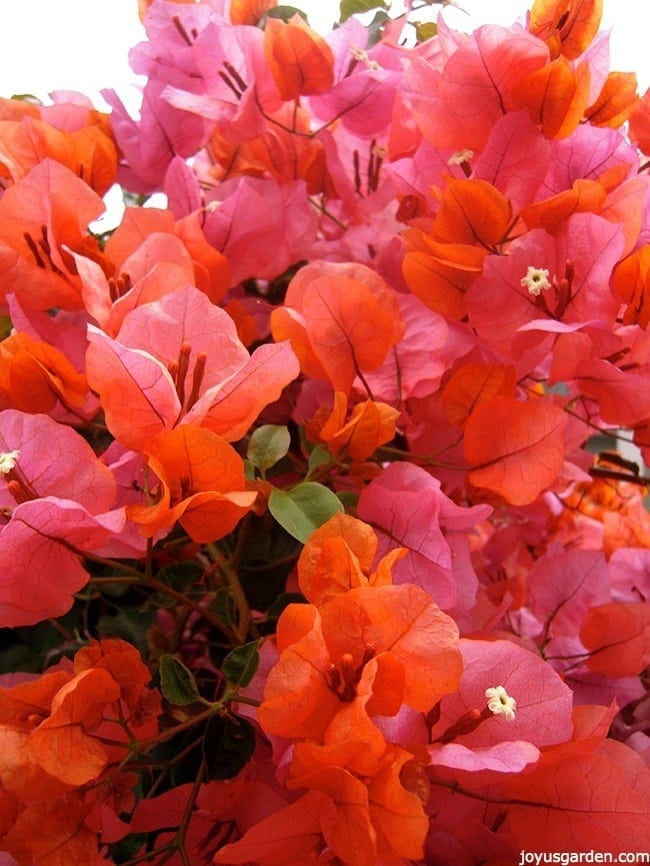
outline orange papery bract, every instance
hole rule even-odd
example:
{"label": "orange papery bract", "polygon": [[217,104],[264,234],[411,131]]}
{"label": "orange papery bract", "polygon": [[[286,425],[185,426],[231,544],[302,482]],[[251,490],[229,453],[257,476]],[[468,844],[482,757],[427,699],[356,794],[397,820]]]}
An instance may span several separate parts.
{"label": "orange papery bract", "polygon": [[45,342],[38,342],[25,333],[17,332],[0,343],[0,406],[9,407],[31,413],[48,413],[60,402],[64,407],[80,409],[90,395],[85,375],[77,371],[66,357],[56,348]]}
{"label": "orange papery bract", "polygon": [[345,514],[337,514],[311,534],[302,551],[298,561],[298,582],[301,590],[307,599],[315,605],[320,605],[341,593],[355,587],[388,585],[392,582],[391,569],[395,561],[405,555],[405,549],[395,548],[378,562],[373,572],[372,568],[378,544],[376,533],[367,523]]}
{"label": "orange papery bract", "polygon": [[325,40],[309,27],[297,13],[287,23],[273,18],[268,18],[264,32],[264,55],[283,100],[293,100],[302,95],[314,95],[328,90],[333,85],[333,57],[332,52]]}
{"label": "orange papery bract", "polygon": [[235,450],[219,436],[206,429],[187,424],[162,432],[150,440],[145,450],[149,460],[149,465],[159,479],[159,489],[150,491],[155,503],[129,506],[127,510],[131,519],[140,524],[141,532],[149,537],[170,529],[178,520],[194,541],[212,541],[222,537],[233,529],[255,501],[257,493],[246,490],[243,462]]}
{"label": "orange papery bract", "polygon": [[515,398],[516,389],[516,373],[514,367],[488,364],[470,363],[460,367],[449,380],[442,391],[442,404],[447,420],[456,426],[463,428],[472,412],[484,402],[498,395],[502,395]]}
{"label": "orange papery bract", "polygon": [[560,472],[564,458],[564,432],[568,418],[561,409],[553,404],[542,400],[522,402],[508,396],[496,396],[482,404],[470,415],[465,428],[464,450],[466,458],[472,467],[469,478],[472,483],[496,493],[512,504],[524,505],[534,501],[542,490],[551,486]]}
{"label": "orange papery bract", "polygon": [[440,209],[434,221],[432,232],[433,239],[446,244],[457,244],[480,245],[488,248],[502,241],[512,221],[512,206],[499,190],[486,181],[473,179],[461,180],[450,179],[444,188],[440,197]]}
{"label": "orange papery bract", "polygon": [[624,259],[616,266],[612,276],[612,285],[619,296],[627,305],[623,315],[624,324],[638,323],[642,328],[646,328],[650,322],[650,249],[649,245],[644,245]]}
{"label": "orange papery bract", "polygon": [[574,70],[568,61],[563,57],[559,57],[550,63],[530,73],[521,80],[514,91],[514,101],[517,108],[526,108],[535,122],[539,124],[545,137],[560,139],[568,137],[578,126],[584,115],[589,98],[590,70],[587,63],[582,63]]}
{"label": "orange papery bract", "polygon": [[531,32],[548,42],[553,57],[560,53],[569,59],[574,59],[581,55],[591,43],[598,30],[602,16],[603,0],[535,0],[530,10],[529,27]]}
{"label": "orange papery bract", "polygon": [[591,653],[585,662],[591,670],[611,676],[637,676],[650,664],[650,609],[646,603],[630,603],[612,602],[591,608],[587,613],[580,629],[580,639]]}
{"label": "orange papery bract", "polygon": [[346,395],[337,391],[334,396],[334,407],[319,429],[317,424],[312,424],[311,429],[320,442],[326,445],[335,457],[348,456],[355,462],[362,462],[373,454],[377,448],[393,439],[396,429],[396,422],[400,414],[398,410],[384,403],[370,400],[355,405],[346,421],[348,402]]}
{"label": "orange papery bract", "polygon": [[270,9],[277,6],[277,0],[230,0],[229,12],[232,23],[238,25],[256,25],[264,15]]}
{"label": "orange papery bract", "polygon": [[637,77],[635,73],[611,72],[608,77],[596,101],[586,109],[585,115],[591,124],[598,126],[610,126],[616,129],[627,120],[638,101],[637,88]]}

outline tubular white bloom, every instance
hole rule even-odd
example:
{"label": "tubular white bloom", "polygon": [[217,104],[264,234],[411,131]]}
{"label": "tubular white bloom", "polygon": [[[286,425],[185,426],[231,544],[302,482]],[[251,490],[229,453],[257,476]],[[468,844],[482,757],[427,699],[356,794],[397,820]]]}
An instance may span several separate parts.
{"label": "tubular white bloom", "polygon": [[0,473],[5,474],[5,475],[15,468],[18,459],[20,455],[20,450],[13,450],[12,452],[0,453]]}
{"label": "tubular white bloom", "polygon": [[549,289],[552,285],[549,276],[549,270],[544,268],[539,268],[532,266],[528,266],[526,275],[521,279],[520,284],[527,289],[530,295],[539,296],[542,291]]}
{"label": "tubular white bloom", "polygon": [[515,720],[516,700],[508,695],[504,687],[500,685],[499,686],[486,689],[485,694],[488,708],[494,715],[503,715],[507,721]]}

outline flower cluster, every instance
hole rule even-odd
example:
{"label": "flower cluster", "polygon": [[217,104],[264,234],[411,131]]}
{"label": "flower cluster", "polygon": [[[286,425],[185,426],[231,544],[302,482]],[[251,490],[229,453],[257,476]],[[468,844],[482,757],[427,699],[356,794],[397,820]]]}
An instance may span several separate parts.
{"label": "flower cluster", "polygon": [[[534,0],[525,21],[466,34],[417,22],[417,8],[394,20],[380,8],[371,27],[354,16],[370,4],[350,0],[337,30],[320,36],[296,10],[269,0],[140,0],[147,38],[130,52],[132,67],[146,79],[138,119],[107,89],[108,116],[79,94],[59,91],[48,106],[23,98],[0,99],[0,641],[0,847],[3,866],[204,866],[211,864],[394,866],[425,862],[464,866],[515,861],[521,850],[644,850],[647,846],[650,625],[650,520],[645,503],[650,455],[650,92],[639,98],[634,74],[608,70],[608,34],[600,32],[601,2]],[[117,182],[128,206],[115,230],[101,231],[102,196]],[[165,207],[144,206],[155,192],[166,197]],[[622,437],[638,456],[617,450]]]}

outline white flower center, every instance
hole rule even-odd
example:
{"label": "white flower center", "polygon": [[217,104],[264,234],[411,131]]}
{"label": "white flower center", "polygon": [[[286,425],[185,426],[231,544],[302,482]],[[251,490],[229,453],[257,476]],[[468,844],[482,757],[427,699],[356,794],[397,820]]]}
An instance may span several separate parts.
{"label": "white flower center", "polygon": [[539,296],[542,291],[549,289],[552,285],[549,276],[549,270],[544,268],[539,268],[532,266],[528,266],[526,274],[520,281],[521,286],[527,289],[530,295]]}
{"label": "white flower center", "polygon": [[451,156],[448,160],[448,165],[461,165],[466,162],[468,162],[472,159],[474,155],[474,151],[470,149],[464,149],[457,152]]}
{"label": "white flower center", "polygon": [[500,685],[499,686],[486,689],[485,694],[488,708],[494,715],[503,715],[507,721],[515,720],[516,700],[508,695],[504,687]]}
{"label": "white flower center", "polygon": [[7,474],[15,468],[18,459],[20,455],[20,450],[15,450],[5,453],[0,453],[0,473]]}

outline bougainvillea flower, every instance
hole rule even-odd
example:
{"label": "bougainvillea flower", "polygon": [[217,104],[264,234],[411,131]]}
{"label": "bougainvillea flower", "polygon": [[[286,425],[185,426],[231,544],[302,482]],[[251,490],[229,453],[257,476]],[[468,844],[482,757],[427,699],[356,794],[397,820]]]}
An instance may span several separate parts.
{"label": "bougainvillea flower", "polygon": [[360,778],[345,768],[329,761],[327,749],[308,743],[298,743],[287,787],[316,789],[326,795],[320,820],[323,837],[343,863],[366,866],[400,857],[420,859],[429,822],[418,795],[405,787],[400,774],[404,767],[413,761],[413,755],[398,746],[388,745],[376,767]]}
{"label": "bougainvillea flower", "polygon": [[246,491],[243,461],[234,449],[219,436],[208,430],[189,424],[184,424],[172,430],[167,430],[148,440],[144,450],[148,457],[148,465],[158,478],[158,486],[145,492],[146,499],[153,500],[153,504],[127,506],[127,515],[141,526],[142,533],[151,537],[171,528],[178,521],[194,541],[202,542],[215,541],[230,532],[252,505],[257,495],[255,491]]}
{"label": "bougainvillea flower", "polygon": [[511,204],[515,213],[533,201],[548,169],[551,147],[550,143],[542,137],[526,110],[515,112],[509,112],[497,121],[483,150],[472,162],[472,178],[485,180],[500,191]]}
{"label": "bougainvillea flower", "polygon": [[578,744],[569,760],[554,762],[552,749],[547,759],[525,774],[514,774],[501,782],[501,795],[509,801],[507,822],[514,835],[513,849],[519,851],[523,845],[550,846],[555,850],[569,850],[580,852],[596,850],[617,854],[623,845],[635,850],[647,848],[648,832],[646,817],[649,791],[647,765],[632,750],[609,738],[600,742],[597,749],[586,750]]}
{"label": "bougainvillea flower", "polygon": [[629,119],[631,113],[638,101],[637,88],[637,77],[635,73],[614,72],[610,72],[604,85],[596,101],[589,106],[585,113],[587,118],[592,125],[601,126],[605,125],[616,128]]}
{"label": "bougainvillea flower", "polygon": [[[232,284],[236,284],[249,278],[272,279],[283,273],[292,265],[310,257],[309,252],[318,228],[317,212],[305,196],[306,181],[294,180],[280,184],[273,178],[260,178],[242,177],[225,184],[212,194],[203,227],[207,241],[226,257],[230,266]],[[259,216],[254,222],[249,218],[252,211]],[[278,214],[283,214],[283,220],[278,220]]]}
{"label": "bougainvillea flower", "polygon": [[329,90],[333,82],[333,54],[326,41],[307,25],[301,16],[295,14],[288,22],[273,18],[269,18],[264,29],[264,54],[274,80],[284,101],[295,99],[301,95],[310,95]]}
{"label": "bougainvillea flower", "polygon": [[331,412],[325,408],[309,423],[308,428],[311,434],[328,447],[333,456],[338,457],[342,455],[348,456],[355,462],[362,462],[373,454],[378,447],[392,440],[395,434],[399,411],[384,403],[369,400],[355,404],[347,420],[348,401],[346,395],[337,391],[334,396],[334,405]]}
{"label": "bougainvillea flower", "polygon": [[404,329],[395,295],[381,277],[365,266],[319,262],[313,262],[298,272],[290,284],[285,299],[285,306],[274,311],[271,324],[275,339],[290,339],[305,373],[315,378],[329,380],[336,390],[348,395],[357,376],[363,381],[364,371],[377,369],[403,334]]}
{"label": "bougainvillea flower", "polygon": [[[124,508],[114,508],[117,487],[111,472],[94,454],[87,442],[73,430],[43,415],[31,415],[8,409],[0,413],[0,448],[3,454],[0,499],[5,524],[1,531],[2,546],[8,556],[1,586],[0,618],[5,625],[31,624],[47,617],[62,615],[72,604],[71,594],[85,586],[89,575],[80,560],[84,551],[98,555],[134,556],[142,552],[142,544],[123,532],[126,522]],[[50,579],[53,572],[57,574],[56,580]]]}
{"label": "bougainvillea flower", "polygon": [[117,144],[127,164],[118,166],[118,180],[134,192],[149,193],[157,190],[162,186],[167,168],[177,154],[186,157],[194,153],[207,137],[207,124],[202,118],[177,109],[161,98],[167,84],[150,79],[145,86],[138,120],[132,119],[119,96],[112,90],[102,90],[102,96],[111,108],[111,121]]}
{"label": "bougainvillea flower", "polygon": [[42,121],[25,115],[20,121],[0,121],[0,173],[9,176],[14,183],[21,179],[43,159],[49,158],[61,163],[87,183],[98,195],[103,196],[115,181],[117,162],[116,148],[112,140],[99,126],[93,125],[84,127],[71,133],[57,129]]}
{"label": "bougainvillea flower", "polygon": [[445,534],[472,527],[490,515],[490,506],[478,505],[468,509],[457,506],[441,491],[440,482],[424,470],[411,463],[393,463],[361,493],[357,511],[360,518],[373,526],[379,538],[378,554],[382,556],[397,545],[407,548],[408,554],[394,566],[394,582],[401,584],[415,584],[428,591],[441,607],[446,610],[454,607],[459,599],[459,574],[454,571],[454,555]]}
{"label": "bougainvillea flower", "polygon": [[485,25],[459,44],[449,46],[451,54],[441,69],[419,57],[412,60],[404,76],[404,90],[413,107],[413,118],[426,140],[439,147],[447,147],[456,152],[466,148],[476,151],[482,150],[494,125],[501,116],[514,109],[513,94],[519,80],[548,62],[548,50],[542,41],[520,29]]}
{"label": "bougainvillea flower", "polygon": [[250,356],[238,338],[233,320],[195,288],[188,287],[165,296],[158,301],[135,309],[125,317],[116,341],[94,327],[89,329],[90,345],[87,356],[87,375],[92,387],[100,395],[108,426],[115,437],[127,447],[140,451],[152,436],[172,428],[180,421],[207,427],[230,441],[241,438],[264,407],[279,397],[282,390],[298,373],[296,359],[288,343],[261,346]]}
{"label": "bougainvillea flower", "polygon": [[[459,674],[459,657],[455,648],[458,633],[455,625],[419,586],[363,586],[335,596],[319,610],[311,605],[290,605],[281,616],[278,625],[278,647],[282,655],[268,677],[264,700],[258,711],[258,719],[264,729],[279,736],[321,739],[339,711],[356,697],[356,686],[363,675],[365,666],[375,657],[387,652],[404,672],[403,702],[417,709],[429,709],[439,696],[455,688]],[[368,716],[373,714],[373,702],[382,705],[382,677],[378,675],[378,690],[365,706]],[[392,694],[394,687],[388,678],[383,686]]]}
{"label": "bougainvillea flower", "polygon": [[[507,358],[515,357],[541,341],[540,337],[520,329],[536,319],[549,318],[569,323],[599,320],[612,322],[620,304],[609,287],[609,277],[624,248],[621,227],[592,213],[577,213],[564,222],[554,237],[539,229],[528,232],[512,243],[506,256],[487,256],[482,274],[468,288],[465,298],[470,319],[480,337]],[[501,311],[498,319],[493,315],[495,308]]]}
{"label": "bougainvillea flower", "polygon": [[95,414],[96,408],[89,392],[87,380],[58,349],[44,342],[38,342],[25,333],[18,331],[0,343],[0,406],[33,413],[49,413],[58,408],[60,418],[68,417],[78,422]]}
{"label": "bougainvillea flower", "polygon": [[588,64],[584,61],[575,68],[563,57],[558,57],[550,63],[523,76],[513,91],[513,102],[516,109],[525,108],[529,111],[531,117],[540,127],[544,136],[548,138],[566,138],[576,129],[583,117],[589,101],[590,71]]}
{"label": "bougainvillea flower", "polygon": [[64,615],[71,607],[74,600],[72,595],[87,584],[89,574],[82,562],[84,552],[98,556],[107,555],[127,556],[140,555],[142,551],[124,543],[120,537],[127,521],[123,508],[94,516],[74,501],[48,496],[19,504],[14,508],[11,518],[0,532],[0,542],[7,557],[7,563],[0,588],[0,623],[5,627],[31,625],[44,619]]}
{"label": "bougainvillea flower", "polygon": [[[438,763],[463,773],[495,770],[500,773],[519,772],[528,764],[537,760],[540,748],[569,740],[572,734],[572,692],[556,673],[533,651],[504,640],[486,641],[461,639],[459,643],[463,657],[464,671],[458,690],[442,699],[432,728],[429,752],[434,766]],[[513,743],[510,755],[503,743]],[[471,756],[477,751],[475,763]]]}
{"label": "bougainvillea flower", "polygon": [[[150,254],[149,266],[145,271],[146,263],[132,258],[146,237],[155,232],[177,235],[191,256],[194,273],[193,285],[202,290],[215,303],[223,298],[230,283],[227,261],[224,256],[207,243],[200,225],[201,215],[198,205],[181,216],[173,211],[154,208],[126,208],[121,222],[106,243],[105,253],[118,272],[128,272],[132,282],[145,275],[158,260],[158,256]],[[136,275],[131,272],[132,263],[137,263],[140,270]],[[176,158],[172,165],[185,164],[180,158]]]}
{"label": "bougainvillea flower", "polygon": [[562,634],[576,634],[588,610],[595,605],[603,604],[610,599],[610,588],[607,564],[602,553],[595,550],[581,550],[565,549],[558,545],[552,545],[547,552],[536,561],[527,578],[527,605],[531,611],[544,626],[544,638]]}
{"label": "bougainvillea flower", "polygon": [[78,177],[58,162],[46,158],[22,179],[7,190],[0,201],[0,274],[3,286],[2,297],[14,292],[25,306],[43,310],[54,307],[70,310],[82,310],[81,283],[69,251],[75,251],[101,260],[97,242],[87,231],[88,224],[105,210],[101,198]]}
{"label": "bougainvillea flower", "polygon": [[118,490],[111,471],[98,459],[85,439],[71,428],[57,423],[45,415],[29,414],[13,409],[6,409],[0,413],[0,454],[18,452],[13,465],[3,469],[3,479],[8,483],[0,485],[0,507],[7,510],[21,502],[47,497],[71,500],[81,505],[94,515],[106,512],[113,506]]}
{"label": "bougainvillea flower", "polygon": [[546,41],[554,57],[561,52],[567,59],[575,59],[585,51],[598,31],[602,15],[602,0],[579,0],[575,3],[568,0],[535,0],[530,10],[528,24],[530,31]]}
{"label": "bougainvillea flower", "polygon": [[319,606],[333,596],[359,586],[376,586],[387,585],[392,582],[391,570],[396,560],[406,552],[398,547],[381,560],[373,570],[378,541],[376,534],[369,525],[349,515],[338,513],[311,534],[302,551],[298,561],[298,581],[301,591],[310,602]]}

